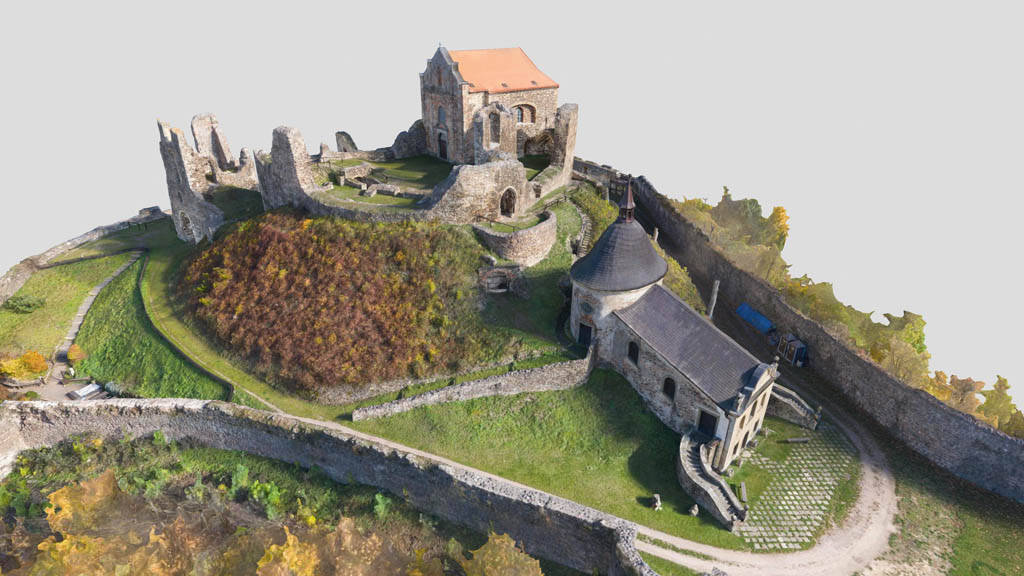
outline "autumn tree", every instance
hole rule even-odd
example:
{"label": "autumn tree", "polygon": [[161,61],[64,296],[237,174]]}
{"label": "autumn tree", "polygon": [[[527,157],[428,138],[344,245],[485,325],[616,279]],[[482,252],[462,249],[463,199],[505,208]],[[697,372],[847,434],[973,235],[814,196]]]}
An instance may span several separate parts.
{"label": "autumn tree", "polygon": [[965,413],[974,415],[981,401],[977,395],[985,386],[984,382],[975,380],[970,378],[959,378],[955,375],[950,376],[951,395],[947,403],[950,406]]}
{"label": "autumn tree", "polygon": [[86,359],[87,355],[83,349],[77,344],[72,344],[69,348],[67,354],[68,362],[73,366],[77,366],[78,363]]}
{"label": "autumn tree", "polygon": [[511,537],[507,534],[499,535],[492,532],[484,546],[472,552],[472,556],[468,560],[457,548],[454,553],[454,557],[467,576],[543,576],[540,566],[539,561],[531,557],[519,548]]}
{"label": "autumn tree", "polygon": [[983,390],[981,393],[985,400],[978,408],[978,412],[993,420],[993,426],[1000,427],[1004,424],[1008,423],[1012,415],[1017,409],[1008,393],[1009,385],[1007,379],[997,375],[997,381],[994,385],[993,390]]}
{"label": "autumn tree", "polygon": [[1024,411],[1018,410],[1012,414],[1005,426],[1000,428],[1006,434],[1020,438],[1024,438]]}
{"label": "autumn tree", "polygon": [[946,402],[949,400],[952,393],[952,389],[949,383],[949,379],[946,373],[942,371],[936,371],[933,377],[928,380],[925,389],[927,392],[941,401]]}
{"label": "autumn tree", "polygon": [[888,372],[909,386],[920,389],[926,389],[928,384],[927,374],[928,370],[928,360],[926,356],[917,352],[911,344],[897,337],[891,337],[889,344],[889,350],[885,354],[881,364]]}

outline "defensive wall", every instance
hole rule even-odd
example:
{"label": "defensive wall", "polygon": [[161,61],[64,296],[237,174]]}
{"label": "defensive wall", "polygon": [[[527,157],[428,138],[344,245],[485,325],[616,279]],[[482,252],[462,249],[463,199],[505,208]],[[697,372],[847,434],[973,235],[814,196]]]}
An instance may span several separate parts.
{"label": "defensive wall", "polygon": [[140,210],[138,215],[109,225],[100,226],[90,231],[59,244],[38,255],[27,258],[7,271],[0,279],[0,305],[17,292],[35,271],[46,268],[53,267],[52,261],[57,258],[86,243],[128,228],[133,225],[138,225],[169,217],[157,207],[150,207]]}
{"label": "defensive wall", "polygon": [[474,230],[487,246],[491,250],[501,258],[513,261],[527,267],[535,265],[545,258],[556,240],[557,236],[557,217],[552,211],[548,210],[541,215],[542,221],[531,227],[511,232],[500,232],[481,225],[473,225]]}
{"label": "defensive wall", "polygon": [[165,400],[116,400],[64,403],[7,401],[0,405],[0,476],[9,472],[20,450],[52,445],[72,435],[91,433],[111,439],[144,436],[160,429],[169,439],[192,439],[215,448],[242,451],[307,467],[316,466],[337,482],[373,485],[407,500],[418,509],[481,532],[508,533],[532,555],[548,559],[587,573],[598,573],[610,576],[658,576],[641,559],[634,545],[637,530],[631,523],[555,496],[348,430],[323,428],[285,417],[215,401],[169,399]]}
{"label": "defensive wall", "polygon": [[719,306],[735,306],[745,301],[771,319],[782,332],[793,332],[810,347],[812,360],[808,368],[839,388],[846,397],[900,440],[935,464],[972,483],[1017,501],[1024,501],[1024,439],[1013,438],[943,403],[926,392],[908,387],[872,361],[850,348],[821,325],[788,304],[779,290],[735,265],[713,245],[707,235],[686,219],[646,177],[641,176],[633,184],[635,197],[660,231],[660,238],[669,240],[680,252],[683,264],[698,283],[707,286],[715,280],[720,280]]}

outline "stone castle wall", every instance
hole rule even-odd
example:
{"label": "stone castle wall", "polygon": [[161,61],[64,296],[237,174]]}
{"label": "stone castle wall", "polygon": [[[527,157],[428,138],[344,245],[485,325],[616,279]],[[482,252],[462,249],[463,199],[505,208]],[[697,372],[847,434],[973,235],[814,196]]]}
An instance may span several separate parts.
{"label": "stone castle wall", "polygon": [[431,217],[446,223],[463,224],[472,222],[479,217],[497,219],[500,213],[500,198],[505,190],[512,187],[516,196],[516,214],[520,213],[531,205],[536,199],[529,192],[528,183],[524,166],[516,158],[502,159],[479,165],[459,165],[454,168],[449,176],[435,187],[431,196]]}
{"label": "stone castle wall", "polygon": [[17,292],[28,280],[35,271],[51,266],[49,262],[86,243],[128,228],[133,225],[139,225],[168,217],[156,206],[140,210],[138,215],[112,224],[98,227],[90,231],[55,246],[40,254],[26,259],[9,269],[0,279],[0,305]]}
{"label": "stone castle wall", "polygon": [[160,430],[170,439],[191,438],[214,448],[236,450],[310,467],[316,466],[337,482],[373,485],[405,499],[418,509],[481,532],[509,533],[531,555],[550,559],[586,573],[599,573],[611,576],[658,576],[641,559],[634,546],[636,531],[632,524],[596,510],[407,448],[383,442],[351,430],[323,428],[289,418],[218,402],[191,400],[116,400],[71,403],[7,402],[0,404],[0,476],[10,470],[18,452],[25,449],[52,445],[72,435],[90,433],[118,440],[126,434],[137,437]]}
{"label": "stone castle wall", "polygon": [[425,406],[451,402],[460,402],[476,398],[496,396],[508,396],[531,392],[541,392],[571,389],[579,386],[586,382],[591,361],[589,355],[587,358],[556,363],[532,369],[512,371],[508,373],[445,387],[414,396],[376,405],[355,409],[352,415],[354,421],[383,418]]}
{"label": "stone castle wall", "polygon": [[473,225],[474,230],[487,246],[501,258],[513,261],[527,267],[535,265],[544,259],[557,239],[557,219],[554,213],[546,210],[542,215],[543,221],[529,228],[512,232],[499,232],[480,225]]}
{"label": "stone castle wall", "polygon": [[668,238],[682,253],[682,263],[695,278],[705,285],[720,279],[719,306],[736,306],[744,300],[771,319],[782,332],[793,332],[810,347],[812,360],[809,368],[837,386],[851,401],[899,439],[937,465],[972,483],[1015,500],[1024,502],[1024,439],[1013,438],[982,423],[973,417],[949,407],[925,392],[910,388],[889,374],[878,365],[848,347],[819,324],[785,302],[779,291],[762,280],[739,268],[713,246],[709,238],[698,228],[686,220],[644,176],[634,182],[634,193],[664,237]]}

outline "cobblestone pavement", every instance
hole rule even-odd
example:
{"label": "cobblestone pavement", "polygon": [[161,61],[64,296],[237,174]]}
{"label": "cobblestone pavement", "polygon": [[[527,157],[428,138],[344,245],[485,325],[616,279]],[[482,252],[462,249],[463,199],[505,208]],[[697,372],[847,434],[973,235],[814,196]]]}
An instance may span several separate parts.
{"label": "cobblestone pavement", "polygon": [[829,504],[840,482],[853,473],[857,464],[856,450],[850,442],[831,422],[823,420],[815,432],[807,433],[810,440],[807,444],[795,444],[783,463],[771,460],[755,452],[746,457],[745,466],[753,465],[771,471],[774,477],[757,502],[751,506],[747,519],[738,529],[739,534],[756,550],[796,550],[809,547],[815,534],[819,533],[828,513]]}

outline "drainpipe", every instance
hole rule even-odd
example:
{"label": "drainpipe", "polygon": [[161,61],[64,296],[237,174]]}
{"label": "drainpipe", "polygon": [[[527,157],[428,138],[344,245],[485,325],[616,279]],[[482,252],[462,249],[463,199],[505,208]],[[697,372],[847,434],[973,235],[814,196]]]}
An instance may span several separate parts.
{"label": "drainpipe", "polygon": [[709,319],[712,319],[717,300],[720,283],[720,281],[716,279],[713,284],[712,293],[710,297],[707,314]]}

